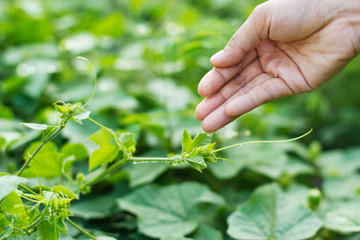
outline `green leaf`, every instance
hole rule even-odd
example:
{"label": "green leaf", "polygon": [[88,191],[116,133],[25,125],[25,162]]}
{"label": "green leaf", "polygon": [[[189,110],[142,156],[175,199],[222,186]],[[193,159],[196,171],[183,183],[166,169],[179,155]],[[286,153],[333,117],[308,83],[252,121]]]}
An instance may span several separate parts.
{"label": "green leaf", "polygon": [[192,140],[189,133],[184,129],[183,135],[183,139],[181,140],[182,148],[182,154],[181,156],[183,161],[185,161],[193,167],[200,172],[207,167],[206,162],[213,162],[214,160],[212,155],[212,151],[215,143],[210,144],[211,138],[207,134],[203,133],[197,134]]}
{"label": "green leaf", "polygon": [[49,126],[45,124],[29,123],[20,123],[20,125],[36,130],[40,131],[45,130],[48,128],[49,128]]}
{"label": "green leaf", "polygon": [[332,230],[336,232],[339,232],[347,234],[349,233],[360,232],[360,213],[356,211],[349,209],[347,210],[341,209],[339,210],[334,210],[327,213],[326,214],[325,218],[324,223],[325,228]]}
{"label": "green leaf", "polygon": [[192,141],[193,148],[194,147],[196,147],[202,145],[207,145],[211,143],[211,136],[205,133],[198,133],[194,138]]}
{"label": "green leaf", "polygon": [[66,233],[68,229],[64,221],[64,219],[60,218],[56,218],[56,226],[57,230],[64,234],[66,234]]}
{"label": "green leaf", "polygon": [[128,165],[124,167],[124,171],[126,171],[129,177],[129,183],[131,188],[133,188],[151,182],[166,171],[169,167],[169,166],[165,164],[153,163],[148,163],[144,164],[128,164]]}
{"label": "green leaf", "polygon": [[71,209],[72,214],[77,217],[80,217],[87,220],[92,219],[101,219],[105,218],[113,213],[113,209],[115,205],[116,196],[120,196],[118,192],[115,192],[110,194],[99,196],[93,198],[83,199],[72,204]]}
{"label": "green leaf", "polygon": [[64,198],[68,198],[79,199],[78,195],[77,195],[71,191],[67,188],[63,186],[59,185],[57,185],[53,187],[51,191],[55,193],[59,193],[60,195],[60,196],[62,195],[66,197]]}
{"label": "green leaf", "polygon": [[11,226],[7,226],[1,233],[0,231],[0,240],[6,239],[10,236],[13,231],[13,228]]}
{"label": "green leaf", "polygon": [[27,224],[29,219],[29,218],[26,213],[25,210],[23,203],[20,197],[16,192],[17,191],[13,191],[5,197],[2,201],[0,205],[0,208],[3,213],[7,213],[16,215],[16,220],[17,218],[16,225],[18,225]]}
{"label": "green leaf", "polygon": [[97,35],[105,35],[115,37],[120,37],[121,35],[124,31],[124,18],[121,14],[116,12],[117,13],[115,13],[111,15],[105,17],[107,18],[100,19],[96,22],[92,29],[94,29],[92,31]]}
{"label": "green leaf", "polygon": [[357,173],[357,171],[360,167],[360,148],[351,148],[344,150],[333,150],[324,152],[319,158],[317,162],[323,175],[327,177],[346,177],[352,174]]}
{"label": "green leaf", "polygon": [[91,112],[85,109],[81,109],[81,110],[71,116],[73,117],[70,119],[80,124],[82,124],[82,120],[83,120],[87,119],[90,115]]}
{"label": "green leaf", "polygon": [[23,184],[28,180],[26,179],[21,177],[15,176],[11,176],[5,175],[0,177],[0,187],[1,185],[0,192],[0,201],[9,194],[15,190],[16,190],[19,184]]}
{"label": "green leaf", "polygon": [[98,144],[100,148],[94,151],[92,155],[90,156],[89,165],[89,169],[90,171],[97,167],[113,161],[116,157],[120,149],[120,148],[116,142],[113,135],[103,128],[100,129],[102,130],[100,130],[92,135],[91,135],[89,139]]}
{"label": "green leaf", "polygon": [[200,224],[202,225],[199,225],[198,229],[193,236],[193,239],[196,240],[224,240],[220,231],[210,226],[204,224]]}
{"label": "green leaf", "polygon": [[325,177],[323,183],[323,188],[326,196],[332,199],[339,198],[352,198],[356,195],[358,190],[360,187],[360,175],[350,174],[348,176],[338,177]]}
{"label": "green leaf", "polygon": [[47,220],[43,220],[37,225],[38,233],[38,240],[56,240],[59,238],[59,234],[58,234],[56,221],[50,222],[52,221]]}
{"label": "green leaf", "polygon": [[[279,179],[283,174],[287,174],[293,176],[304,173],[310,173],[314,170],[310,166],[294,158],[288,156],[287,151],[291,150],[298,145],[292,144],[286,144],[287,146],[281,146],[282,144],[274,145],[276,144],[255,144],[251,145],[244,145],[243,147],[231,148],[224,151],[225,158],[235,161],[233,163],[221,161],[216,164],[209,165],[209,169],[217,178],[226,180],[237,176],[240,171],[245,168],[251,169],[253,171],[273,179]],[[233,144],[235,142],[229,142],[229,145]]]}
{"label": "green leaf", "polygon": [[192,238],[188,238],[181,235],[167,235],[162,237],[161,236],[160,240],[193,240]]}
{"label": "green leaf", "polygon": [[10,223],[8,219],[7,218],[6,214],[2,211],[0,211],[0,233],[6,229],[10,226]]}
{"label": "green leaf", "polygon": [[[35,157],[34,156],[34,160],[39,154],[46,153],[58,152],[58,149],[55,143],[53,142],[49,142],[42,146],[42,147]],[[26,160],[30,159],[29,158],[39,146],[42,142],[34,142],[25,150],[24,155],[24,159]]]}
{"label": "green leaf", "polygon": [[61,152],[64,154],[64,158],[71,157],[69,156],[74,156],[76,160],[82,160],[88,157],[88,153],[87,150],[83,144],[79,143],[67,143],[61,148]]}
{"label": "green leaf", "polygon": [[[187,152],[188,153],[192,151],[195,148],[201,145],[201,144],[209,144],[211,137],[204,133],[198,133],[192,140],[190,134],[185,130],[184,129],[183,138],[181,141],[182,147],[183,152]],[[206,140],[207,140],[206,143],[204,143],[205,141]]]}
{"label": "green leaf", "polygon": [[151,185],[140,188],[123,198],[117,199],[121,209],[128,211],[137,215],[139,231],[148,236],[158,238],[168,235],[183,236],[192,232],[197,228],[199,223],[196,217],[200,213],[199,203],[206,202],[221,205],[225,203],[222,197],[210,191],[208,187],[198,183],[192,182],[187,182],[182,184],[163,187],[159,187],[155,185]]}
{"label": "green leaf", "polygon": [[184,130],[183,135],[183,139],[181,141],[182,147],[182,151],[185,152],[189,152],[193,149],[192,144],[192,140],[190,134],[186,131],[188,130]]}
{"label": "green leaf", "polygon": [[64,158],[63,154],[56,152],[48,152],[44,153],[41,153],[36,155],[33,160],[30,164],[31,168],[35,171],[38,176],[48,178],[52,178],[63,175],[62,174],[62,169]]}
{"label": "green leaf", "polygon": [[279,187],[275,183],[258,188],[253,194],[248,201],[241,205],[238,210],[231,214],[228,219],[228,223],[229,227],[227,232],[230,236],[236,239],[246,239],[261,240],[266,239],[287,240],[291,239],[295,240],[300,239],[306,239],[314,236],[321,226],[321,221],[309,210],[292,201],[282,193]]}
{"label": "green leaf", "polygon": [[206,164],[203,156],[196,156],[192,157],[189,157],[185,158],[185,161],[191,165],[193,167],[200,172],[202,172],[202,168],[203,169],[207,167],[207,164]]}
{"label": "green leaf", "polygon": [[118,240],[116,238],[107,236],[96,236],[96,239],[99,240]]}
{"label": "green leaf", "polygon": [[0,151],[6,151],[4,150],[6,141],[5,138],[1,137],[0,138]]}
{"label": "green leaf", "polygon": [[136,151],[136,142],[134,138],[134,134],[129,132],[125,132],[120,134],[119,139],[121,142],[125,147],[127,151],[130,155]]}

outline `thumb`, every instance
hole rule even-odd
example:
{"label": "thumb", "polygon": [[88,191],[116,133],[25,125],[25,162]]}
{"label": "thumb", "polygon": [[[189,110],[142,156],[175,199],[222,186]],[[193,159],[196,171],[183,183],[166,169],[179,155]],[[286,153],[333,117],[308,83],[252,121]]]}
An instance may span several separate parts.
{"label": "thumb", "polygon": [[231,38],[223,50],[220,51],[211,57],[210,62],[216,67],[228,67],[233,66],[241,62],[248,52],[252,50],[263,40],[268,38],[269,34],[271,15],[270,2],[266,2],[262,4],[257,6],[246,21],[244,23]]}

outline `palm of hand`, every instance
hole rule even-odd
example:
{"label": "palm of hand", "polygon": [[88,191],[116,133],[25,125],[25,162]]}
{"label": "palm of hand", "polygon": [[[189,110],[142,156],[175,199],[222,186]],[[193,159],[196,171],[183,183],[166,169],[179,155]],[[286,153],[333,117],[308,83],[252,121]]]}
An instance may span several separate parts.
{"label": "palm of hand", "polygon": [[203,120],[203,127],[205,131],[212,132],[217,130],[232,121],[237,117],[249,111],[262,104],[278,98],[314,90],[320,85],[340,71],[356,54],[353,42],[353,38],[349,37],[354,31],[343,22],[335,21],[299,41],[274,41],[267,39],[262,41],[254,49],[247,53],[240,63],[232,66],[216,67],[206,74],[199,85],[199,92],[201,96],[209,96],[197,106],[196,116],[199,120]]}

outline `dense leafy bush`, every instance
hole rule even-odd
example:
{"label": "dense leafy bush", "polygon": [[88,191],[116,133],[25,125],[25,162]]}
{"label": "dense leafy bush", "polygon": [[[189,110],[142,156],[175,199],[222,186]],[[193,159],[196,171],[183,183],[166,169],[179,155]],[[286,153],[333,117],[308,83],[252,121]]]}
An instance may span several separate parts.
{"label": "dense leafy bush", "polygon": [[[197,82],[211,67],[208,58],[224,46],[228,39],[259,1],[212,0],[190,1],[131,0],[81,1],[29,0],[2,0],[0,6],[0,152],[0,239],[130,239],[134,240],[147,239],[181,240],[186,239],[273,239],[354,240],[360,238],[360,178],[359,117],[359,59],[355,59],[345,71],[313,93],[288,98],[267,104],[248,114],[211,136],[201,133],[201,124],[194,119],[194,108],[200,100],[196,93]],[[273,140],[290,138],[307,132],[311,128],[315,128],[311,134],[295,142],[246,144],[241,147],[225,148],[234,144],[262,139]],[[93,75],[88,63],[76,59],[79,54],[93,61],[98,79],[96,93],[87,105],[87,101],[93,90]]]}

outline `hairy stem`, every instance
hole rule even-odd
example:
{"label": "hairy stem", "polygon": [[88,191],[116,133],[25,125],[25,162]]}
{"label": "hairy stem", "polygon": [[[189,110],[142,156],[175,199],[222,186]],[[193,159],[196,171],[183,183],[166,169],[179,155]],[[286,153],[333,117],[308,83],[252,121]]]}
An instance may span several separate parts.
{"label": "hairy stem", "polygon": [[50,141],[57,136],[64,127],[65,126],[57,126],[56,130],[53,131],[41,144],[37,147],[33,153],[26,162],[25,162],[17,173],[17,174],[15,175],[20,176],[30,163],[36,155],[45,144]]}
{"label": "hairy stem", "polygon": [[72,221],[68,218],[64,219],[67,221],[68,221],[68,222],[82,233],[88,237],[94,240],[96,240],[96,238],[92,235],[89,233],[84,229]]}
{"label": "hairy stem", "polygon": [[125,156],[125,159],[128,159],[129,157],[128,153],[125,146],[123,144],[113,131],[112,131],[98,122],[93,119],[89,117],[87,119],[91,121],[107,131],[113,136],[121,148]]}

